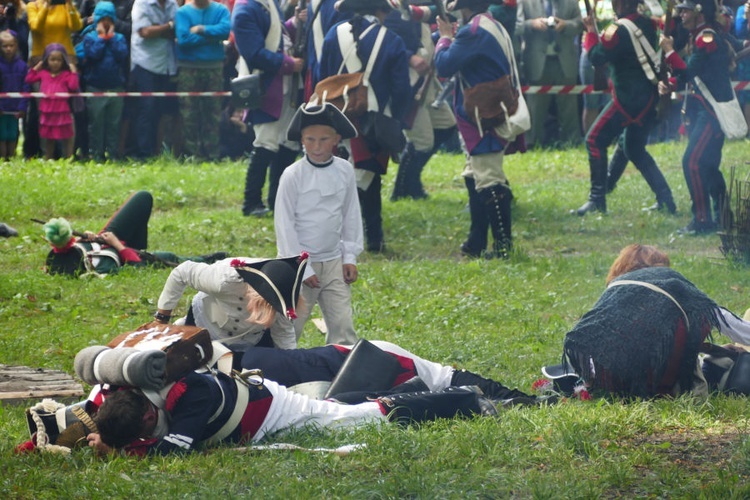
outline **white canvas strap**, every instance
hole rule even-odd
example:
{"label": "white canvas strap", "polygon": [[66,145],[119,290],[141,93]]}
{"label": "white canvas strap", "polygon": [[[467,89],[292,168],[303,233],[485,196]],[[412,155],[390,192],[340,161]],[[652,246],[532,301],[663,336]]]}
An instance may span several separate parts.
{"label": "white canvas strap", "polygon": [[[277,52],[280,46],[282,38],[282,23],[274,0],[256,0],[260,5],[268,11],[271,19],[269,30],[265,39],[264,48],[272,52]],[[251,72],[244,58],[240,56],[235,65],[239,77],[250,75]],[[252,73],[261,73],[258,69]]]}
{"label": "white canvas strap", "polygon": [[625,27],[629,34],[639,62],[647,79],[656,86],[658,79],[655,72],[659,70],[660,64],[660,59],[658,55],[646,38],[641,29],[636,26],[631,20],[625,18],[617,20],[617,24]]}
{"label": "white canvas strap", "polygon": [[614,286],[627,285],[635,285],[642,286],[659,293],[670,299],[679,309],[681,311],[686,323],[686,329],[690,329],[690,324],[686,312],[675,298],[663,289],[653,284],[641,281],[633,280],[618,280],[610,283],[607,288],[610,288]]}

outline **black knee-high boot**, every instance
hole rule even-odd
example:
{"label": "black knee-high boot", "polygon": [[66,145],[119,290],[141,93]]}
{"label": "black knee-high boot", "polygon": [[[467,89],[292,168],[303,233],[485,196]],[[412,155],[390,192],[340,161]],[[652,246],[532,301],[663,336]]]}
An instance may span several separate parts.
{"label": "black knee-high boot", "polygon": [[481,376],[466,370],[455,370],[451,380],[451,386],[478,386],[482,391],[484,396],[492,400],[505,400],[515,398],[534,398],[518,390],[509,388],[498,382]]}
{"label": "black knee-high boot", "polygon": [[393,191],[390,198],[391,201],[396,201],[407,196],[408,195],[407,188],[408,177],[407,170],[414,154],[414,143],[408,142],[399,159],[399,163],[394,185]]}
{"label": "black knee-high boot", "polygon": [[268,206],[269,210],[274,210],[276,195],[278,188],[280,178],[286,168],[296,161],[299,152],[282,146],[281,145],[272,162],[269,175]]}
{"label": "black knee-high boot", "polygon": [[471,220],[469,234],[465,242],[462,243],[460,248],[463,255],[471,257],[480,257],[485,250],[487,246],[489,223],[485,207],[480,199],[475,187],[475,182],[473,178],[469,177],[464,177],[465,184],[467,188],[469,199],[469,208]]}
{"label": "black knee-high boot", "polygon": [[424,199],[429,196],[425,190],[421,178],[421,174],[428,161],[429,161],[433,153],[429,152],[415,151],[412,157],[412,160],[406,172],[407,176],[407,181],[406,183],[408,196],[415,200]]}
{"label": "black knee-high boot", "polygon": [[449,390],[438,392],[423,392],[399,394],[377,398],[378,402],[386,409],[388,420],[403,424],[434,420],[438,418],[452,418],[458,416],[487,415],[496,414],[496,410],[490,402],[477,393],[467,389],[459,388],[449,388]]}
{"label": "black knee-high boot", "polygon": [[618,142],[615,147],[607,167],[607,182],[606,193],[608,194],[613,191],[625,170],[629,161],[628,158],[619,142]]}
{"label": "black knee-high boot", "polygon": [[589,200],[574,212],[578,215],[582,216],[589,212],[597,211],[606,213],[607,162],[606,158],[599,158],[597,159],[590,159],[590,170],[591,184]]}
{"label": "black knee-high boot", "polygon": [[490,228],[493,238],[493,256],[501,258],[508,258],[512,247],[511,214],[511,209],[512,193],[509,187],[499,184],[478,191],[480,200],[484,203]]}
{"label": "black knee-high boot", "polygon": [[656,197],[656,203],[648,209],[657,210],[665,209],[673,215],[676,211],[676,207],[671,190],[666,180],[653,159],[647,152],[642,160],[635,165],[639,170],[647,183]]}
{"label": "black knee-high boot", "polygon": [[255,148],[252,154],[246,175],[246,181],[244,195],[244,200],[242,209],[243,215],[247,216],[257,212],[258,216],[266,212],[262,200],[262,189],[266,179],[266,173],[275,156],[274,152],[264,148]]}
{"label": "black knee-high boot", "polygon": [[384,238],[382,223],[381,176],[377,173],[366,190],[358,189],[359,198],[365,233],[367,250],[371,252],[381,252],[385,249]]}

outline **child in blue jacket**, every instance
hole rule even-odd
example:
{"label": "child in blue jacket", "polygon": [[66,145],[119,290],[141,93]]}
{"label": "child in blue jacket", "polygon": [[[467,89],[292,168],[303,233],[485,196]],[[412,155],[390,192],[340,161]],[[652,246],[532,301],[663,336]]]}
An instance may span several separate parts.
{"label": "child in blue jacket", "polygon": [[[19,55],[19,46],[15,34],[9,30],[0,32],[0,78],[3,92],[30,92],[30,86],[24,82],[29,68]],[[0,102],[0,156],[6,161],[15,155],[19,134],[19,119],[25,119],[28,103],[28,99],[2,98]]]}
{"label": "child in blue jacket", "polygon": [[[88,92],[98,92],[102,91],[119,92],[124,91],[125,79],[123,68],[128,55],[128,45],[124,36],[115,32],[116,13],[114,3],[103,0],[96,4],[93,16],[94,22],[83,38],[83,78]],[[117,158],[123,101],[123,97],[93,97],[88,99],[87,105],[90,155],[97,161],[104,161],[106,152],[111,160]]]}

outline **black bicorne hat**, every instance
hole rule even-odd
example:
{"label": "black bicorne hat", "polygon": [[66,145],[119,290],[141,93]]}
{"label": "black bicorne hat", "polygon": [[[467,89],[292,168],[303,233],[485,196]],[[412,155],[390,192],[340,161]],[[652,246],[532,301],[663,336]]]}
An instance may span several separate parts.
{"label": "black bicorne hat", "polygon": [[302,277],[307,264],[308,254],[304,252],[298,257],[271,259],[255,262],[248,262],[237,259],[233,260],[230,265],[234,268],[242,278],[246,282],[278,312],[291,319],[296,319],[295,306],[299,297],[302,281]]}
{"label": "black bicorne hat", "polygon": [[331,127],[344,139],[349,139],[357,136],[357,130],[345,115],[334,105],[326,102],[321,105],[304,104],[299,107],[291,121],[287,131],[287,139],[291,141],[301,142],[301,133],[304,128],[314,125],[325,125]]}

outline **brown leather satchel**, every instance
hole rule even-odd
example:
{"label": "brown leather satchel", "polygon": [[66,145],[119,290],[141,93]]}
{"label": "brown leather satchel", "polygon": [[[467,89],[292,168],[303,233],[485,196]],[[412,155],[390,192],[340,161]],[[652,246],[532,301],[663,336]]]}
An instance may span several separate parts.
{"label": "brown leather satchel", "polygon": [[335,106],[344,113],[347,117],[352,118],[361,116],[368,110],[368,87],[363,83],[364,73],[358,72],[333,75],[318,82],[310,99],[312,101],[317,99],[318,103],[329,102]]}
{"label": "brown leather satchel", "polygon": [[[506,75],[494,81],[479,83],[471,87],[464,87],[463,91],[464,101],[464,108],[469,118],[474,120],[478,125],[485,129],[495,127],[504,123],[509,115],[513,115],[518,110],[518,91],[514,86],[510,75]],[[505,110],[501,104],[505,105]]]}
{"label": "brown leather satchel", "polygon": [[137,330],[120,334],[106,345],[111,348],[124,347],[132,347],[140,349],[160,349],[166,353],[166,381],[171,382],[177,380],[189,372],[199,368],[209,362],[213,355],[213,348],[209,332],[205,329],[195,326],[182,326],[152,322],[140,326]]}

